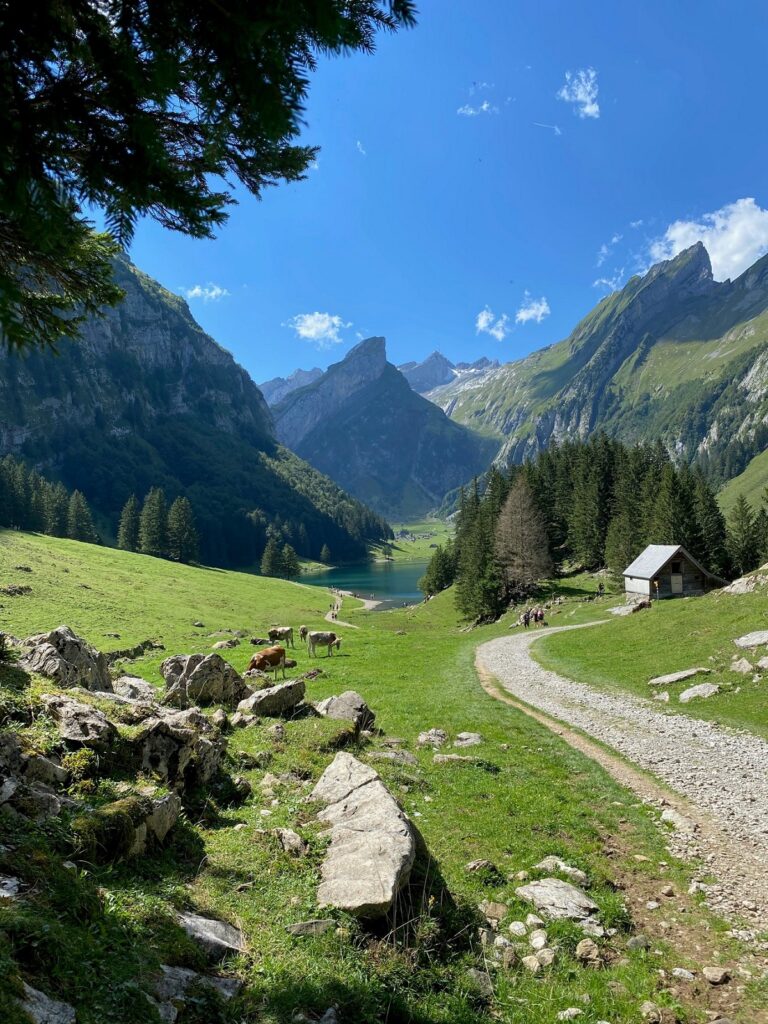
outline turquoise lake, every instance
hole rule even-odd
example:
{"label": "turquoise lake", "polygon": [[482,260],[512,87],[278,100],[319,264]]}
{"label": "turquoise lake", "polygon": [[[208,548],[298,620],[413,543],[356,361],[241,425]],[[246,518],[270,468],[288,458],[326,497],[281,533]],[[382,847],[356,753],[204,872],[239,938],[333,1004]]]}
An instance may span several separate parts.
{"label": "turquoise lake", "polygon": [[426,560],[412,562],[374,562],[343,567],[337,567],[321,572],[307,574],[300,579],[302,583],[326,588],[331,587],[352,591],[362,598],[380,600],[384,603],[381,609],[395,607],[404,603],[411,604],[422,600],[423,596],[418,589],[417,582],[424,575],[427,564]]}

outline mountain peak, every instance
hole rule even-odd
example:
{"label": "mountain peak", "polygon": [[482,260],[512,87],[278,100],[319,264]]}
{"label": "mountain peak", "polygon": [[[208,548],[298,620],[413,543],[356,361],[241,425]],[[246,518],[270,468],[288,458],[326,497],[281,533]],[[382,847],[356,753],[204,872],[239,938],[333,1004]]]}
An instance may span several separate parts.
{"label": "mountain peak", "polygon": [[702,241],[698,241],[691,246],[683,250],[671,259],[658,263],[648,271],[645,281],[650,282],[663,277],[674,284],[676,288],[683,287],[687,294],[700,293],[709,290],[714,283],[711,260],[708,252]]}
{"label": "mountain peak", "polygon": [[344,363],[362,358],[380,361],[383,365],[386,361],[386,341],[384,337],[377,336],[373,336],[359,342],[347,353],[341,362]]}

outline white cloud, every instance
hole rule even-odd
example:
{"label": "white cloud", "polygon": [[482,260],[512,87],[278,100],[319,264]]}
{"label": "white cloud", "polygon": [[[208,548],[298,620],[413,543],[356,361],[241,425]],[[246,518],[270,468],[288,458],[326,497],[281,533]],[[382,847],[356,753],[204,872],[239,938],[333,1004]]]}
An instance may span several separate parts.
{"label": "white cloud", "polygon": [[470,88],[469,93],[470,97],[474,95],[478,92],[486,90],[490,90],[494,88],[493,84],[483,81],[474,82]]}
{"label": "white cloud", "polygon": [[565,75],[565,84],[556,94],[558,99],[574,104],[577,115],[581,118],[600,118],[600,108],[598,102],[598,91],[597,73],[594,68],[590,67],[573,72],[567,71]]}
{"label": "white cloud", "polygon": [[188,300],[202,299],[204,302],[217,301],[231,294],[226,288],[212,282],[209,282],[205,285],[196,284],[190,288],[183,288],[182,291]]}
{"label": "white cloud", "polygon": [[535,300],[527,290],[524,294],[524,299],[515,316],[515,322],[521,324],[533,321],[540,324],[551,312],[547,299],[543,296]]}
{"label": "white cloud", "polygon": [[603,244],[598,251],[596,264],[598,268],[605,262],[614,247],[622,240],[623,236],[619,233],[615,233],[608,242]]}
{"label": "white cloud", "polygon": [[644,223],[643,219],[639,219],[634,221],[631,221],[629,226],[633,229],[637,229],[643,225]]}
{"label": "white cloud", "polygon": [[759,208],[754,198],[743,198],[700,217],[698,221],[690,220],[680,220],[670,224],[664,235],[653,242],[650,247],[650,257],[653,262],[669,259],[699,241],[703,242],[710,256],[715,279],[720,281],[738,276],[758,259],[768,251],[768,209]]}
{"label": "white cloud", "polygon": [[610,277],[603,277],[596,279],[593,283],[593,287],[598,288],[607,292],[614,292],[621,289],[625,271],[623,267],[619,269],[615,269]]}
{"label": "white cloud", "polygon": [[457,109],[457,114],[461,116],[473,117],[483,114],[489,114],[498,113],[498,107],[491,104],[488,100],[485,100],[477,106],[473,106],[469,104],[465,104]]}
{"label": "white cloud", "polygon": [[314,344],[320,349],[326,349],[344,341],[339,332],[352,326],[352,322],[344,322],[340,316],[318,311],[311,313],[297,314],[281,325],[292,328],[299,337]]}
{"label": "white cloud", "polygon": [[537,122],[533,122],[533,125],[539,127],[552,130],[555,136],[559,136],[562,135],[561,129],[557,125],[553,125]]}
{"label": "white cloud", "polygon": [[475,325],[477,334],[484,333],[489,335],[501,343],[509,332],[509,318],[507,314],[501,314],[498,318],[493,312],[488,305],[477,314]]}
{"label": "white cloud", "polygon": [[367,152],[360,140],[356,140],[356,148],[359,153],[364,156],[367,156]]}

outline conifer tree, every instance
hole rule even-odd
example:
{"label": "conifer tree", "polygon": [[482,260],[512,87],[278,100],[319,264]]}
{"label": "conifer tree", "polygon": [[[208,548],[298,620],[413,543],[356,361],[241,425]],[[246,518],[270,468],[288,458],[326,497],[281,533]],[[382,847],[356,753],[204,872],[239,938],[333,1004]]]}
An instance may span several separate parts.
{"label": "conifer tree", "polygon": [[327,544],[323,544],[320,553],[320,561],[325,564],[330,564],[331,560],[331,553],[330,549]]}
{"label": "conifer tree", "polygon": [[734,571],[741,575],[752,570],[757,566],[759,554],[755,531],[755,519],[753,510],[742,493],[738,498],[728,518],[728,549]]}
{"label": "conifer tree", "polygon": [[45,500],[45,532],[52,536],[62,537],[66,536],[69,505],[69,496],[62,484],[57,483],[48,489]]}
{"label": "conifer tree", "polygon": [[98,543],[98,538],[89,507],[84,496],[78,489],[72,493],[68,504],[67,527],[67,538],[90,543]]}
{"label": "conifer tree", "polygon": [[280,549],[276,537],[272,536],[268,540],[260,564],[260,572],[261,576],[278,577],[282,576],[282,561]]}
{"label": "conifer tree", "polygon": [[454,549],[452,542],[449,540],[444,547],[440,545],[436,548],[428,564],[425,574],[418,582],[419,589],[426,595],[433,595],[439,593],[454,583],[456,572]]}
{"label": "conifer tree", "polygon": [[543,517],[524,475],[518,474],[501,509],[495,525],[495,554],[504,572],[508,595],[517,592],[525,592],[552,572],[552,566],[547,535]]}
{"label": "conifer tree", "polygon": [[126,502],[122,509],[117,537],[118,548],[133,552],[137,551],[139,543],[139,528],[140,512],[139,503],[136,495],[132,494]]}
{"label": "conifer tree", "polygon": [[145,499],[140,516],[139,529],[139,549],[142,553],[162,557],[167,556],[167,507],[164,492],[161,488],[156,487],[151,489]]}
{"label": "conifer tree", "polygon": [[172,504],[168,513],[167,528],[167,550],[170,558],[180,562],[187,563],[197,560],[199,551],[199,540],[191,504],[186,497],[177,497]]}
{"label": "conifer tree", "polygon": [[300,575],[301,570],[298,558],[295,549],[289,544],[285,544],[282,549],[281,554],[281,576],[291,579]]}
{"label": "conifer tree", "polygon": [[725,519],[720,509],[714,492],[707,482],[702,473],[698,472],[694,474],[694,509],[703,547],[702,560],[705,568],[718,576],[727,577],[730,572]]}

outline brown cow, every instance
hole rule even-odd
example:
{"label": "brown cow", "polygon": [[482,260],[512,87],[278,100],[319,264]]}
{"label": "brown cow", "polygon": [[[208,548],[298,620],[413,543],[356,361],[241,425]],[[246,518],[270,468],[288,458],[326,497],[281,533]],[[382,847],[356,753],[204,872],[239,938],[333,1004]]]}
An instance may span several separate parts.
{"label": "brown cow", "polygon": [[267,673],[273,669],[276,681],[278,669],[282,669],[282,678],[285,679],[285,673],[286,651],[284,647],[278,646],[267,647],[254,654],[249,663],[247,671],[256,670]]}

